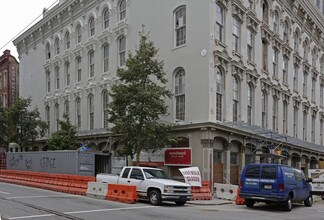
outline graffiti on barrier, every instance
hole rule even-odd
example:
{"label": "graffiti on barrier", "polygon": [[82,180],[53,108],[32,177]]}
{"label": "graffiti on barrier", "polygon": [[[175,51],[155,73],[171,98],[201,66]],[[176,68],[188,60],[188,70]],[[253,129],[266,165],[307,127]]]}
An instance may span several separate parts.
{"label": "graffiti on barrier", "polygon": [[46,169],[56,169],[55,163],[56,159],[57,158],[43,157],[40,160],[40,164],[41,168]]}
{"label": "graffiti on barrier", "polygon": [[32,170],[33,167],[32,166],[33,164],[32,159],[27,160],[26,158],[25,162],[25,166],[27,170]]}
{"label": "graffiti on barrier", "polygon": [[8,160],[9,167],[18,167],[20,163],[20,161],[24,160],[23,159],[23,155],[21,154],[19,155],[11,155]]}

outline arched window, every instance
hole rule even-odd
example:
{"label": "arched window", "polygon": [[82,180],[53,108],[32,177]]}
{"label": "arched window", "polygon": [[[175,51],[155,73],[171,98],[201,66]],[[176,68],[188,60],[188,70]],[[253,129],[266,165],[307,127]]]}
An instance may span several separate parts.
{"label": "arched window", "polygon": [[288,105],[287,101],[283,101],[283,134],[287,134],[288,132]]}
{"label": "arched window", "polygon": [[124,66],[126,62],[126,38],[125,36],[121,36],[118,41],[118,46],[119,62],[119,66]]}
{"label": "arched window", "polygon": [[59,38],[56,38],[55,41],[55,51],[56,55],[60,54],[60,43]]}
{"label": "arched window", "polygon": [[103,29],[107,29],[109,27],[109,23],[110,15],[109,10],[107,7],[103,12]]}
{"label": "arched window", "polygon": [[185,73],[184,69],[180,68],[175,71],[175,97],[176,101],[175,108],[175,119],[178,120],[184,121],[185,119]]}
{"label": "arched window", "polygon": [[89,94],[88,99],[88,117],[89,125],[89,129],[92,130],[94,129],[94,98],[93,94]]}
{"label": "arched window", "polygon": [[105,90],[102,93],[102,106],[103,116],[103,120],[104,128],[108,128],[108,105],[109,101],[108,92],[109,91]]}
{"label": "arched window", "polygon": [[304,59],[308,60],[309,45],[308,40],[307,38],[304,42]]}
{"label": "arched window", "polygon": [[299,33],[297,29],[294,33],[294,50],[298,52],[299,50]]}
{"label": "arched window", "polygon": [[254,61],[254,34],[249,28],[247,31],[247,59],[250,61]]}
{"label": "arched window", "polygon": [[274,33],[278,34],[279,36],[279,15],[277,11],[274,12],[273,28]]}
{"label": "arched window", "polygon": [[64,66],[65,66],[65,82],[66,86],[69,86],[70,84],[70,62],[66,62]]}
{"label": "arched window", "polygon": [[60,90],[60,70],[58,66],[55,68],[55,83],[57,91],[59,88]]}
{"label": "arched window", "polygon": [[121,0],[119,3],[119,8],[118,6],[119,14],[119,21],[124,20],[126,17],[126,0]]}
{"label": "arched window", "polygon": [[220,41],[221,42],[223,42],[224,24],[224,14],[223,7],[221,7],[217,2],[216,5],[216,26],[215,30],[216,34],[216,39]]}
{"label": "arched window", "polygon": [[95,21],[93,17],[92,16],[89,20],[89,37],[91,37],[95,35]]}
{"label": "arched window", "polygon": [[223,119],[223,103],[224,85],[224,77],[222,72],[220,68],[218,66],[216,69],[216,120],[218,121],[222,121]]}
{"label": "arched window", "polygon": [[81,43],[82,39],[82,30],[81,25],[78,25],[76,29],[76,42],[77,44]]}
{"label": "arched window", "polygon": [[283,41],[286,43],[288,43],[289,39],[289,29],[288,22],[286,21],[284,22],[283,33]]}
{"label": "arched window", "polygon": [[46,58],[47,60],[51,58],[50,44],[48,42],[46,45]]}
{"label": "arched window", "polygon": [[298,120],[298,110],[299,110],[297,106],[294,106],[293,121],[293,136],[294,138],[298,138],[298,123],[299,125]]}
{"label": "arched window", "polygon": [[265,1],[264,0],[262,7],[262,13],[263,23],[264,21],[267,25],[269,21],[269,12],[268,3]]}
{"label": "arched window", "polygon": [[76,101],[76,126],[79,131],[81,130],[81,101],[79,97],[77,97],[75,103]]}
{"label": "arched window", "polygon": [[69,115],[69,102],[67,99],[64,103],[64,114],[65,114]]}
{"label": "arched window", "polygon": [[95,69],[94,60],[94,51],[92,50],[90,51],[89,51],[88,55],[89,71],[89,77],[94,77],[94,67]]}
{"label": "arched window", "polygon": [[248,84],[247,97],[247,123],[251,125],[253,122],[253,114],[254,98],[254,89],[252,84]]}
{"label": "arched window", "polygon": [[240,46],[240,23],[237,18],[234,17],[233,19],[233,23],[232,30],[233,30],[232,35],[232,46],[234,51],[239,52]]}
{"label": "arched window", "polygon": [[109,68],[109,44],[104,44],[102,48],[103,58],[103,72],[108,72]]}
{"label": "arched window", "polygon": [[267,128],[267,116],[268,112],[267,114],[268,104],[268,96],[266,91],[263,91],[262,94],[262,98],[261,96],[262,102],[262,126],[263,128]]}
{"label": "arched window", "polygon": [[69,49],[70,47],[70,33],[68,32],[66,32],[65,37],[65,45],[66,49]]}
{"label": "arched window", "polygon": [[186,7],[184,6],[180,7],[174,12],[174,17],[175,21],[174,21],[175,39],[175,46],[178,46],[186,44]]}
{"label": "arched window", "polygon": [[54,117],[55,127],[56,131],[60,130],[59,129],[59,105],[57,102],[54,107],[55,112],[54,115],[55,119]]}
{"label": "arched window", "polygon": [[50,92],[51,87],[50,89],[51,82],[50,79],[50,72],[48,69],[46,72],[46,92]]}
{"label": "arched window", "polygon": [[233,121],[238,121],[239,117],[239,99],[240,97],[239,88],[240,90],[239,85],[238,78],[235,76],[233,76]]}
{"label": "arched window", "polygon": [[48,128],[47,132],[49,135],[50,131],[50,107],[48,106],[46,106],[45,111],[45,115],[46,121]]}
{"label": "arched window", "polygon": [[272,118],[273,122],[272,127],[273,132],[277,132],[278,130],[278,98],[275,96],[273,96],[273,120]]}
{"label": "arched window", "polygon": [[82,78],[82,67],[81,63],[82,61],[80,56],[79,55],[76,59],[75,63],[76,67],[76,74],[77,82],[80,82]]}

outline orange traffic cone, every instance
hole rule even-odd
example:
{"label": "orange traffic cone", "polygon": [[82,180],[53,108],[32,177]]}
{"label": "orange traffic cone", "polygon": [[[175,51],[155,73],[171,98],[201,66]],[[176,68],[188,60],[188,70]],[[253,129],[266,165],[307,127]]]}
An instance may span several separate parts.
{"label": "orange traffic cone", "polygon": [[240,193],[240,188],[238,188],[237,192],[236,201],[236,205],[244,205],[245,203],[245,199],[240,197],[239,195]]}

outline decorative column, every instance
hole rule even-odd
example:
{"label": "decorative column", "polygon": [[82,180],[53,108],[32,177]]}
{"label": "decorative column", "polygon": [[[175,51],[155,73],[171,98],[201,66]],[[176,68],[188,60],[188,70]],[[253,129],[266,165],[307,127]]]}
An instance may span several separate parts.
{"label": "decorative column", "polygon": [[226,182],[226,183],[230,183],[230,176],[231,178],[230,171],[230,146],[231,144],[230,143],[226,146],[225,153],[225,159],[226,157],[225,163],[225,167],[224,178]]}
{"label": "decorative column", "polygon": [[213,181],[213,149],[214,139],[201,139],[201,143],[203,147],[203,162],[202,179],[204,180],[208,180]]}
{"label": "decorative column", "polygon": [[243,144],[240,148],[240,153],[239,168],[239,178],[241,175],[242,170],[245,165],[245,152],[246,146],[243,146]]}

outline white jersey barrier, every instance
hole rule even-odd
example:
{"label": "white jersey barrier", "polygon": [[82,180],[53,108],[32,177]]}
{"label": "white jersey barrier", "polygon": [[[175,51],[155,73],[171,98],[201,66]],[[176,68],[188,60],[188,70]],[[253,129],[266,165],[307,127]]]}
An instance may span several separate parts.
{"label": "white jersey barrier", "polygon": [[86,195],[93,198],[103,199],[107,199],[106,198],[108,191],[108,183],[94,182],[88,182],[88,186],[87,190]]}
{"label": "white jersey barrier", "polygon": [[234,201],[236,200],[237,193],[238,189],[238,185],[226,184],[214,183],[214,190],[216,193],[216,197],[220,199],[224,199]]}

